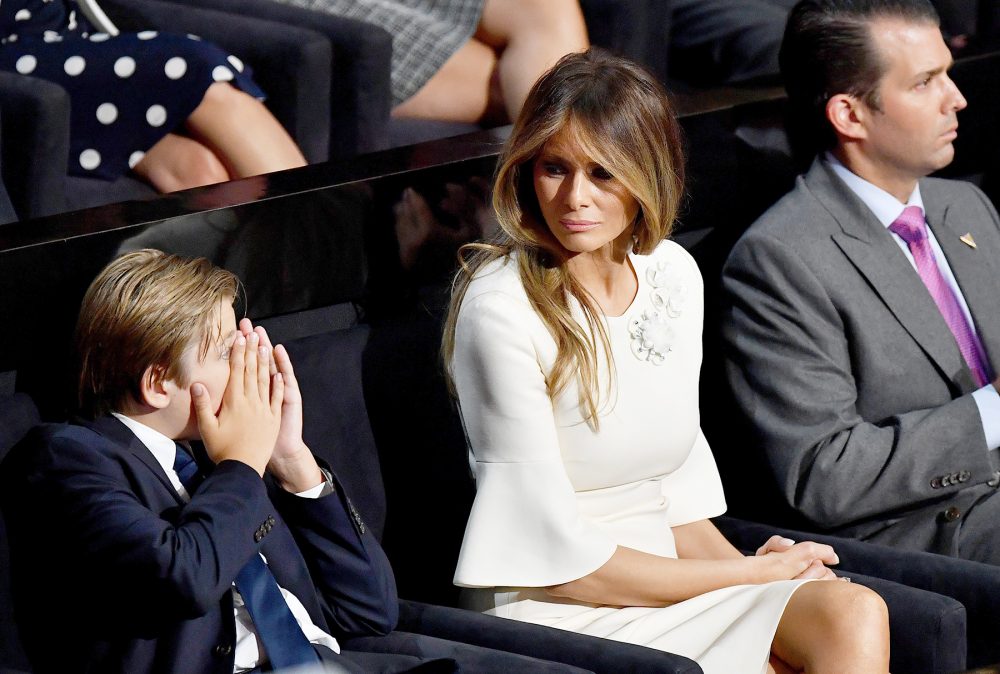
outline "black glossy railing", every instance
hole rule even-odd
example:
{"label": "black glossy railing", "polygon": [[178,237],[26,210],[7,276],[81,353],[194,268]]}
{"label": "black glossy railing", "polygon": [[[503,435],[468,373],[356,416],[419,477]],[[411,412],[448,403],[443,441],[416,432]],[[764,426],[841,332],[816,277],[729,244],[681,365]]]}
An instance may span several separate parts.
{"label": "black glossy railing", "polygon": [[[441,292],[428,299],[427,286],[440,288],[453,266],[458,243],[491,228],[482,216],[485,192],[508,127],[367,155],[353,160],[312,166],[141,201],[133,201],[0,226],[0,372],[18,371],[17,386],[43,402],[49,390],[68,390],[65,373],[72,371],[71,334],[82,293],[98,270],[121,251],[150,246],[179,254],[204,256],[238,274],[247,287],[247,315],[258,320],[346,302],[361,302],[370,316],[408,302],[441,302]],[[702,263],[709,303],[717,270],[732,243],[750,222],[790,187],[795,174],[781,127],[784,103],[776,90],[683,100],[689,195],[677,230]],[[995,86],[1000,56],[996,54],[960,61],[952,74],[970,102],[962,117],[955,162],[947,175],[978,178],[994,197],[1000,111],[1000,87]]]}

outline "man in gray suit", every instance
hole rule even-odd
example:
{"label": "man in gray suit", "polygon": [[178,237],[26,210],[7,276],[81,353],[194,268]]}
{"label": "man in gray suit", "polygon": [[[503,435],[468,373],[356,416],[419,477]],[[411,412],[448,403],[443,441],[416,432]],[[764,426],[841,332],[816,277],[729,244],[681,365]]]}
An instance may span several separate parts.
{"label": "man in gray suit", "polygon": [[923,0],[803,0],[791,13],[782,48],[781,65],[797,129],[821,145],[812,167],[791,192],[763,215],[737,243],[724,269],[726,364],[735,399],[752,426],[785,501],[820,529],[886,544],[1000,564],[1000,546],[991,543],[1000,526],[998,447],[1000,443],[1000,401],[995,380],[1000,363],[1000,225],[995,209],[974,185],[925,177],[952,162],[957,117],[967,102],[946,73],[952,61],[932,6]]}

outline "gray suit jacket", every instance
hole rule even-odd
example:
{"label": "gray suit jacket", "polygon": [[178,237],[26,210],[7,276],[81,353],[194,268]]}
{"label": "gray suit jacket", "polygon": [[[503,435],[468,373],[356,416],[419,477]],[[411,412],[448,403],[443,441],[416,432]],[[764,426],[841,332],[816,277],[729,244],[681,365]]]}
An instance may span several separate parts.
{"label": "gray suit jacket", "polygon": [[[790,193],[766,212],[737,243],[723,271],[727,373],[738,404],[755,431],[786,501],[819,528],[885,543],[957,555],[957,534],[965,514],[981,498],[995,492],[996,460],[987,447],[978,410],[971,393],[977,387],[952,335],[919,276],[886,229],[826,164],[818,160]],[[928,178],[920,182],[927,218],[962,289],[991,363],[1000,370],[1000,220],[985,196],[972,184]],[[973,236],[976,249],[959,240],[967,232]]]}

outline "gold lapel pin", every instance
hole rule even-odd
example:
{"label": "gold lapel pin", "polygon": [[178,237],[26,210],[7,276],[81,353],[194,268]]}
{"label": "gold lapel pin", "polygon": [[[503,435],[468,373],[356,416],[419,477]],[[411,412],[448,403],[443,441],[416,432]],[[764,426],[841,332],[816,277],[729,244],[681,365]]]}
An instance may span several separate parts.
{"label": "gold lapel pin", "polygon": [[971,248],[976,249],[977,246],[971,233],[966,233],[960,237],[960,240]]}

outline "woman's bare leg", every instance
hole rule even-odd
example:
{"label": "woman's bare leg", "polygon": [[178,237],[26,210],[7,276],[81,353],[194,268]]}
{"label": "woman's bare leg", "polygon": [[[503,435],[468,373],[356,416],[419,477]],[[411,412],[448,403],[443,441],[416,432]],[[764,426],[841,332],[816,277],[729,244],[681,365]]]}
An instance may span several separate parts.
{"label": "woman's bare leg", "polygon": [[499,82],[509,119],[516,119],[531,87],[540,76],[567,53],[584,51],[589,45],[585,23],[577,0],[486,0],[483,12],[475,38],[499,51]]}
{"label": "woman's bare leg", "polygon": [[566,53],[585,50],[589,45],[586,30],[577,0],[487,0],[475,37],[460,48],[418,92],[393,110],[393,116],[453,121],[478,122],[486,119],[515,120],[534,81]]}
{"label": "woman's bare leg", "polygon": [[259,101],[226,83],[216,82],[209,87],[202,101],[187,119],[186,126],[191,135],[214,152],[234,179],[305,165],[305,159],[287,132]]}
{"label": "woman's bare leg", "polygon": [[472,38],[449,58],[427,83],[412,96],[394,109],[392,114],[396,117],[413,118],[475,123],[486,117],[491,107],[490,83],[497,65],[497,57],[493,49]]}
{"label": "woman's bare leg", "polygon": [[766,674],[797,674],[794,670],[774,656],[772,656],[768,664]]}
{"label": "woman's bare leg", "polygon": [[172,133],[165,136],[146,152],[142,160],[133,167],[134,172],[151,184],[161,193],[171,192],[230,180],[230,174],[214,152],[194,139]]}
{"label": "woman's bare leg", "polygon": [[795,671],[802,671],[808,674],[823,674],[845,672],[864,672],[868,674],[884,674],[888,672],[889,660],[889,634],[887,609],[883,600],[874,592],[862,586],[836,581],[817,581],[803,585],[792,596],[780,620],[772,647],[774,656]]}

